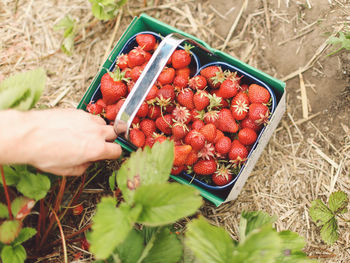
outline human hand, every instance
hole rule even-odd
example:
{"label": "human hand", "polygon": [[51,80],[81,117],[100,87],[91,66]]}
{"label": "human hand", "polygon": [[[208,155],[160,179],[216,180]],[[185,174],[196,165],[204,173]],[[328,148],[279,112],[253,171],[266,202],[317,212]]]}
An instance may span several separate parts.
{"label": "human hand", "polygon": [[113,142],[117,136],[112,126],[107,124],[102,118],[77,109],[52,109],[50,110],[45,110],[24,112],[21,127],[25,132],[22,140],[17,144],[20,150],[21,158],[17,162],[30,164],[43,171],[59,175],[81,175],[88,167],[94,161],[106,159],[115,159],[119,157],[122,151],[120,145]]}

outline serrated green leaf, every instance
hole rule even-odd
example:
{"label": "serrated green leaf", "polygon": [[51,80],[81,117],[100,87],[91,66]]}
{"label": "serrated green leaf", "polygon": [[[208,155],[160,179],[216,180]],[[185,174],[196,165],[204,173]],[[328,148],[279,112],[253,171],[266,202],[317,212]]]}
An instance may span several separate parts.
{"label": "serrated green leaf", "polygon": [[104,259],[111,255],[111,254],[122,241],[126,238],[138,216],[141,210],[141,207],[137,206],[133,208],[122,204],[120,207],[116,208],[116,200],[110,197],[104,197],[97,206],[97,210],[95,215],[93,218],[92,232],[89,233],[88,238],[90,245],[90,251],[99,259]]}
{"label": "serrated green leaf", "polygon": [[182,255],[182,245],[177,238],[175,234],[170,234],[170,230],[168,228],[164,228],[157,232],[155,240],[153,245],[147,256],[144,258],[143,263],[175,263],[179,261]]}
{"label": "serrated green leaf", "polygon": [[9,244],[17,238],[21,230],[22,225],[20,221],[16,220],[5,220],[0,226],[0,242],[4,243],[5,244]]}
{"label": "serrated green leaf", "polygon": [[336,214],[343,214],[347,212],[347,208],[348,202],[349,202],[348,197],[345,193],[341,191],[337,191],[337,192],[332,193],[329,198],[328,204],[331,211]]}
{"label": "serrated green leaf", "polygon": [[185,236],[185,245],[190,248],[198,260],[202,263],[227,263],[232,262],[233,253],[234,247],[232,240],[228,233],[222,228],[214,226],[208,223],[203,217],[193,220],[187,224],[187,230]]}
{"label": "serrated green leaf", "polygon": [[22,173],[21,176],[19,183],[17,184],[17,188],[23,195],[33,199],[37,201],[45,197],[51,185],[49,178],[47,176],[40,174],[36,174],[29,172],[25,173]]}
{"label": "serrated green leaf", "polygon": [[248,234],[244,242],[240,243],[236,248],[234,252],[232,263],[257,263],[255,262],[264,263],[274,263],[276,258],[281,252],[282,247],[282,243],[280,238],[277,232],[269,225],[266,225],[260,229],[256,229]]}
{"label": "serrated green leaf", "polygon": [[[45,86],[46,78],[45,71],[41,68],[30,70],[30,71],[18,73],[11,76],[4,80],[0,84],[0,110],[3,109],[14,108],[22,110],[27,110],[33,105],[37,102]],[[23,100],[27,101],[25,104],[21,104],[22,99]]]}
{"label": "serrated green leaf", "polygon": [[73,30],[75,25],[75,20],[71,19],[67,14],[65,17],[60,20],[57,24],[55,24],[53,28],[55,31],[64,30],[64,37],[65,37],[70,34]]}
{"label": "serrated green leaf", "polygon": [[317,199],[313,201],[312,200],[311,206],[309,210],[309,213],[312,219],[316,224],[318,226],[322,225],[329,221],[334,216],[332,212],[321,200]]}
{"label": "serrated green leaf", "polygon": [[256,229],[260,228],[268,223],[271,227],[272,223],[276,220],[276,217],[272,217],[268,214],[262,211],[254,211],[250,212],[244,211],[241,213],[241,217],[239,225],[239,231],[240,241],[243,242],[248,234],[252,231]]}
{"label": "serrated green leaf", "polygon": [[25,260],[27,256],[26,252],[23,246],[21,245],[17,245],[15,246],[4,246],[1,252],[1,257],[2,263],[23,263]]}
{"label": "serrated green leaf", "polygon": [[37,231],[33,228],[29,227],[26,227],[22,228],[19,234],[16,239],[12,242],[12,245],[15,246],[20,244],[28,240],[33,237],[36,233]]}
{"label": "serrated green leaf", "polygon": [[144,186],[168,181],[170,174],[174,153],[174,146],[173,142],[167,140],[162,143],[156,143],[152,148],[146,147],[143,150],[139,149],[135,152],[133,152],[128,160],[123,163],[117,174],[117,180],[118,186],[121,190],[124,198],[127,203],[132,204],[134,197],[136,188],[140,186]]}
{"label": "serrated green leaf", "polygon": [[137,221],[139,223],[152,226],[170,224],[181,218],[194,214],[201,205],[202,203],[202,199],[199,195],[198,191],[192,187],[174,183],[162,183],[164,184],[145,185],[137,189],[135,193],[135,204],[138,204],[142,206],[142,211]]}
{"label": "serrated green leaf", "polygon": [[9,216],[8,209],[6,205],[2,203],[0,203],[0,219],[3,218],[9,218]]}
{"label": "serrated green leaf", "polygon": [[74,50],[74,42],[75,34],[71,33],[72,34],[67,35],[64,39],[61,45],[61,49],[64,53],[68,55],[72,55],[72,54]]}
{"label": "serrated green leaf", "polygon": [[331,245],[337,241],[339,235],[337,231],[338,227],[336,218],[332,218],[332,219],[325,223],[321,229],[321,236],[322,240]]}
{"label": "serrated green leaf", "polygon": [[[5,178],[6,184],[9,186],[17,184],[20,178],[19,173],[15,170],[9,166],[7,165],[3,165],[3,167]],[[2,180],[0,180],[0,183],[3,184]]]}
{"label": "serrated green leaf", "polygon": [[143,238],[142,234],[138,232],[135,230],[131,230],[126,239],[117,247],[116,251],[122,263],[133,263],[137,262],[141,255],[144,248]]}

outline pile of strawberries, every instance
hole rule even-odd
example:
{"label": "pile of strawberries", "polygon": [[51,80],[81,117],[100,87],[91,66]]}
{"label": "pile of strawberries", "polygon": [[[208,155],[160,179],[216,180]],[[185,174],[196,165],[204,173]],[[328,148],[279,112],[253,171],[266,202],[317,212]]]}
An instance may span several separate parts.
{"label": "pile of strawberries", "polygon": [[[203,68],[198,75],[192,77],[190,68],[191,58],[190,46],[185,45],[185,49],[178,49],[174,52],[144,101],[137,113],[130,131],[130,141],[138,147],[152,146],[157,141],[161,142],[168,138],[175,142],[175,155],[172,174],[176,175],[184,171],[190,174],[197,174],[196,178],[214,185],[226,185],[235,177],[241,166],[246,160],[250,149],[257,139],[259,132],[269,119],[271,98],[269,91],[265,88],[256,84],[249,85],[241,83],[242,76],[229,70],[223,70],[219,65],[214,65]],[[117,60],[117,65],[114,71],[104,74],[101,80],[101,88],[102,98],[87,105],[87,110],[93,114],[100,114],[112,124],[117,114],[158,44],[154,36],[150,34],[138,34],[136,38],[137,46],[126,54],[121,54]]]}

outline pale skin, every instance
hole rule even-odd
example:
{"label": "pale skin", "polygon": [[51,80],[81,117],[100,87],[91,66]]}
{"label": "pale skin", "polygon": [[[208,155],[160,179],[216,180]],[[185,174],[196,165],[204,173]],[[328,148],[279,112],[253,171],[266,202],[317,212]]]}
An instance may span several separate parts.
{"label": "pale skin", "polygon": [[37,168],[42,171],[64,176],[77,176],[83,174],[92,162],[107,159],[117,159],[121,154],[122,151],[121,146],[114,142],[117,136],[112,126],[107,124],[101,117],[76,109],[51,109],[49,110],[34,110],[23,112],[12,110],[8,110],[0,111],[0,164],[28,164]]}

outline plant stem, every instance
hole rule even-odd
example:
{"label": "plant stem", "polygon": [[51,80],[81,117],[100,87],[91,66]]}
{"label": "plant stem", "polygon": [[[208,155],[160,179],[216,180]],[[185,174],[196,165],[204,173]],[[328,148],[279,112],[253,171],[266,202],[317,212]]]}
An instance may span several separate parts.
{"label": "plant stem", "polygon": [[64,262],[67,263],[68,263],[67,249],[66,244],[66,243],[63,230],[62,227],[62,226],[58,217],[55,211],[51,208],[50,208],[53,214],[59,228],[60,233],[62,241],[63,250],[64,256]]}
{"label": "plant stem", "polygon": [[9,196],[8,189],[6,183],[3,167],[4,166],[0,165],[1,174],[4,190],[7,203],[7,206],[10,220],[13,220],[13,216],[11,208],[11,201]]}
{"label": "plant stem", "polygon": [[[66,236],[66,239],[70,239],[82,233],[91,228],[92,224],[89,224],[79,230],[71,234]],[[59,243],[62,240],[58,239],[60,240],[56,240],[46,246],[50,247]]]}

